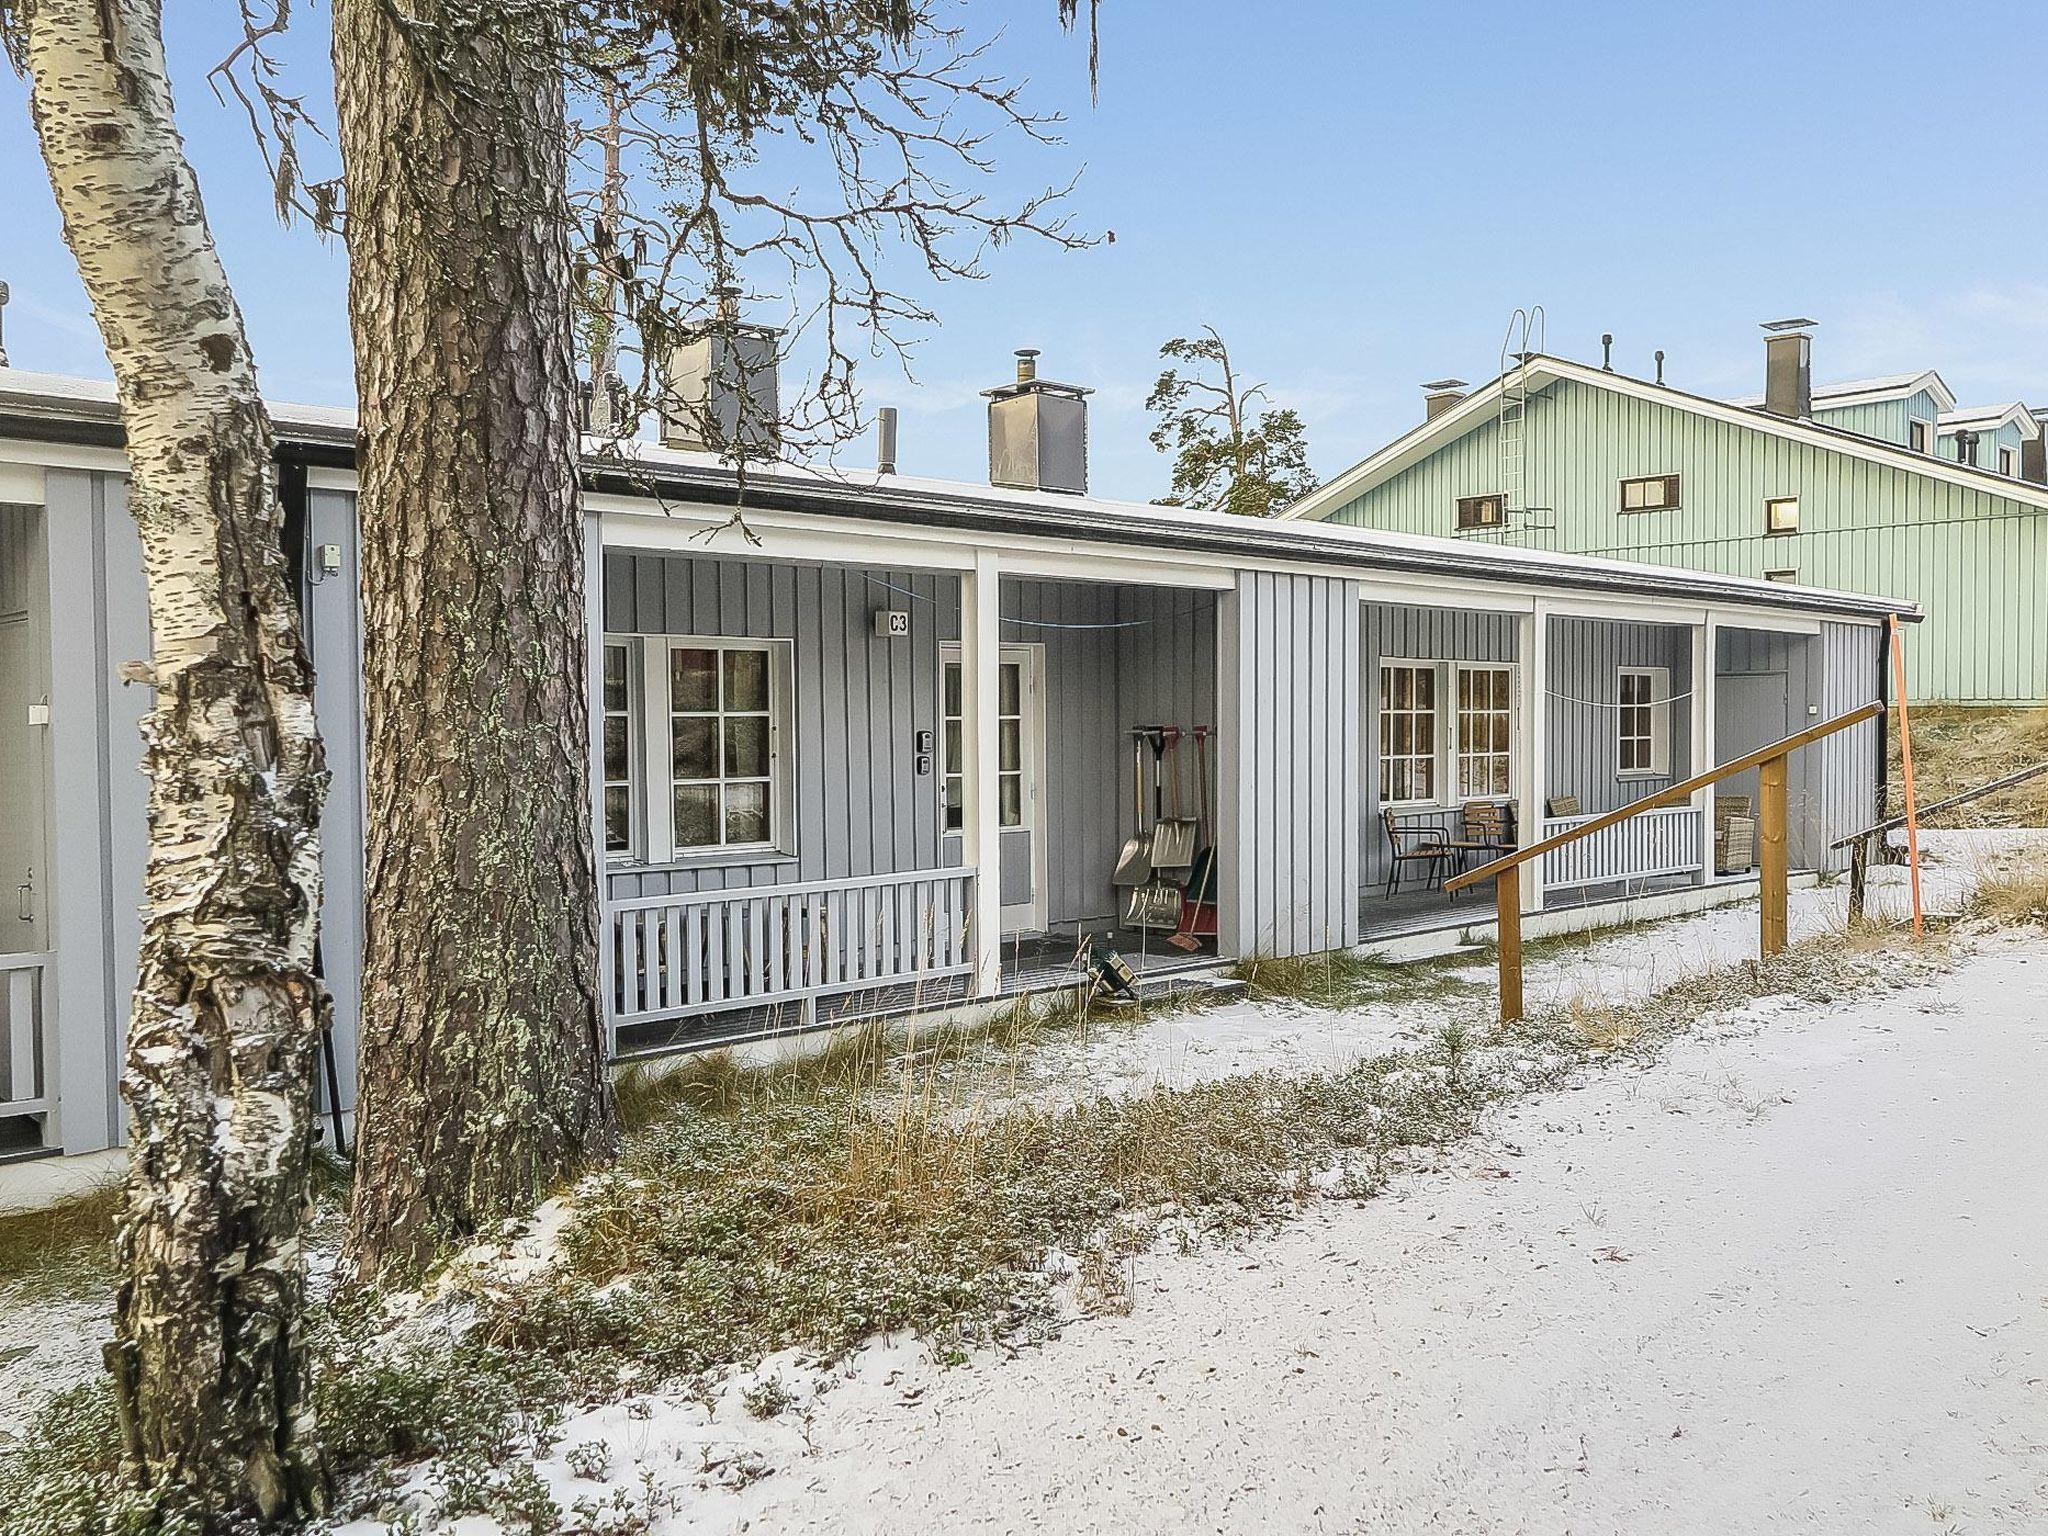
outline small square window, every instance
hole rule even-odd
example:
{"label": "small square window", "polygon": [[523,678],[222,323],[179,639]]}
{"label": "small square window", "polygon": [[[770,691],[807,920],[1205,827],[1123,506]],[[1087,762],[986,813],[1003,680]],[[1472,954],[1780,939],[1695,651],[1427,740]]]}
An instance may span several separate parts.
{"label": "small square window", "polygon": [[1927,454],[1930,450],[1930,431],[1929,424],[1925,419],[1915,418],[1908,422],[1908,445],[1912,452]]}
{"label": "small square window", "polygon": [[1766,522],[1766,533],[1772,535],[1796,533],[1799,528],[1799,503],[1797,497],[1770,498],[1765,502]]}
{"label": "small square window", "polygon": [[1680,476],[1672,474],[1625,479],[1620,482],[1620,509],[1625,513],[1673,510],[1680,505]]}
{"label": "small square window", "polygon": [[1456,527],[1461,530],[1500,528],[1504,522],[1504,501],[1500,494],[1458,498],[1456,505]]}
{"label": "small square window", "polygon": [[1780,568],[1767,570],[1763,574],[1764,580],[1777,583],[1796,584],[1798,579],[1798,572],[1796,568]]}

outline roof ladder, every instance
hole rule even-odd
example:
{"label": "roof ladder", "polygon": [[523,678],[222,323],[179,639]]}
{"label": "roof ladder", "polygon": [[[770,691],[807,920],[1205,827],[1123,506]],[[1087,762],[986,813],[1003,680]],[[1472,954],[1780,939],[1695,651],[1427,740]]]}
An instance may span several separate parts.
{"label": "roof ladder", "polygon": [[[1549,513],[1549,508],[1530,508],[1526,503],[1526,424],[1531,359],[1543,352],[1547,341],[1547,324],[1542,305],[1515,309],[1502,343],[1500,365],[1501,393],[1498,417],[1499,487],[1502,495],[1503,525],[1510,518],[1528,518],[1535,512]],[[1526,521],[1527,527],[1550,527],[1551,523]]]}

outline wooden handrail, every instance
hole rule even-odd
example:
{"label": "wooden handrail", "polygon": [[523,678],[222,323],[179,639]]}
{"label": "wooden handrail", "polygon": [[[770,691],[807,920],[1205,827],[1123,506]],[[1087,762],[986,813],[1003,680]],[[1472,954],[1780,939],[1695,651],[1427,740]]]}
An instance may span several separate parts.
{"label": "wooden handrail", "polygon": [[[1917,818],[1923,822],[1932,815],[2026,781],[2048,771],[2048,761],[2043,761],[1972,789],[1917,808]],[[1848,847],[1865,838],[1894,830],[1906,824],[1907,816],[1900,814],[1860,831],[1837,839],[1829,845],[1831,851]]]}
{"label": "wooden handrail", "polygon": [[1792,751],[1886,712],[1883,701],[1872,702],[1699,774],[1620,809],[1606,813],[1446,881],[1443,889],[1452,892],[1491,877],[1495,880],[1500,1019],[1507,1023],[1523,1014],[1520,920],[1520,866],[1566,845],[1653,810],[1681,804],[1698,791],[1751,768],[1759,768],[1759,868],[1760,950],[1767,956],[1782,952],[1788,941],[1787,760]]}
{"label": "wooden handrail", "polygon": [[1875,701],[1771,744],[1621,808],[1592,818],[1584,823],[1445,881],[1445,891],[1459,890],[1556,849],[1651,810],[1681,804],[1699,790],[1849,727],[1885,713],[1885,704]]}

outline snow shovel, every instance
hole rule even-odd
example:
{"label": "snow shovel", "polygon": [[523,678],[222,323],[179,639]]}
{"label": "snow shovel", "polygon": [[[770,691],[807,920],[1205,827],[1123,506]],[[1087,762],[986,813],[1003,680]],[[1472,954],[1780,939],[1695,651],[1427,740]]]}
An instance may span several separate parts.
{"label": "snow shovel", "polygon": [[1112,885],[1119,888],[1143,886],[1151,879],[1150,842],[1145,833],[1143,742],[1141,738],[1133,738],[1134,796],[1134,818],[1132,835],[1124,842],[1113,872]]}
{"label": "snow shovel", "polygon": [[1187,869],[1193,861],[1199,829],[1198,820],[1182,815],[1182,761],[1179,748],[1182,733],[1177,726],[1160,728],[1153,748],[1162,761],[1171,759],[1172,816],[1160,816],[1153,829],[1151,862],[1154,869]]}
{"label": "snow shovel", "polygon": [[1194,731],[1198,769],[1199,800],[1196,807],[1201,841],[1195,854],[1183,896],[1178,931],[1166,941],[1186,952],[1198,951],[1203,937],[1213,937],[1218,933],[1217,896],[1217,854],[1208,820],[1209,789],[1207,766],[1208,728],[1197,726]]}

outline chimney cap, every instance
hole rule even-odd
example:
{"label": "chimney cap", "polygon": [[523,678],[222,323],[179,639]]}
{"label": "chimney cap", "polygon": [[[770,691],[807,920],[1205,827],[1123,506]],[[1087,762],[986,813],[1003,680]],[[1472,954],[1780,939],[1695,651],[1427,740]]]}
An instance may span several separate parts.
{"label": "chimney cap", "polygon": [[1760,323],[1762,329],[1769,333],[1778,334],[1813,329],[1818,323],[1810,318],[1796,317]]}
{"label": "chimney cap", "polygon": [[1420,386],[1426,393],[1439,393],[1468,388],[1467,381],[1461,378],[1448,377],[1443,379],[1425,382]]}
{"label": "chimney cap", "polygon": [[1017,348],[1014,354],[1017,360],[1017,376],[1015,380],[981,392],[984,397],[997,400],[1040,391],[1079,399],[1094,392],[1091,388],[1040,378],[1036,371],[1036,359],[1040,354],[1037,348]]}

